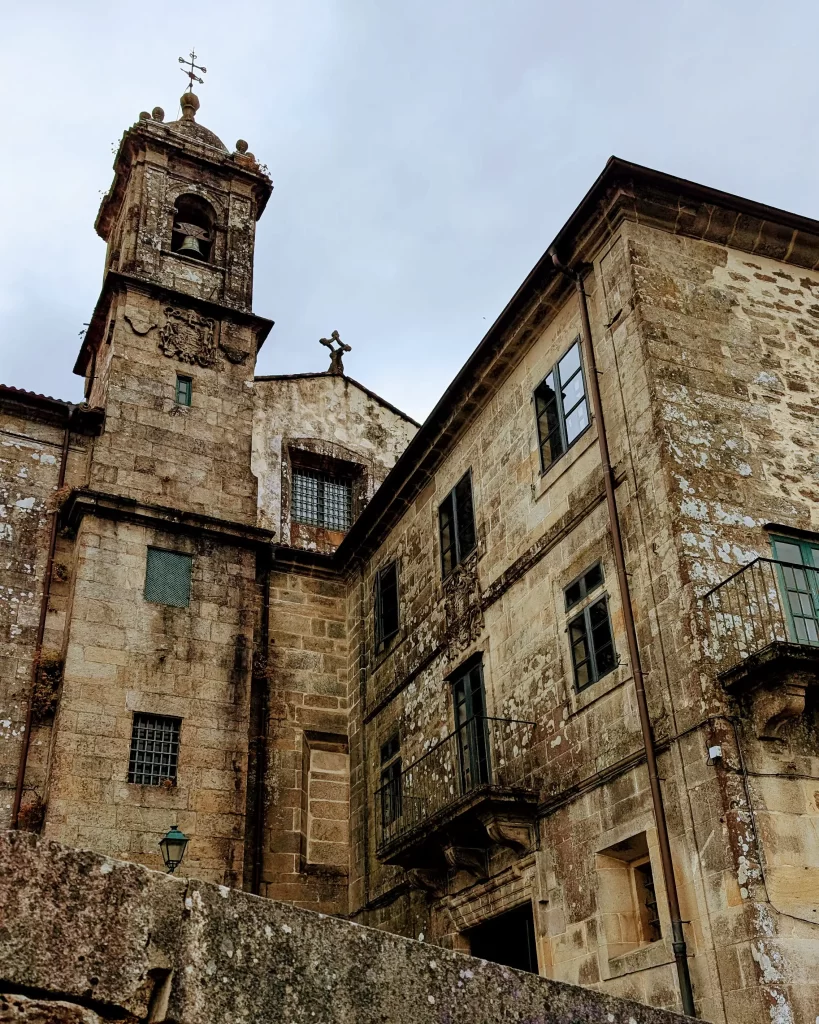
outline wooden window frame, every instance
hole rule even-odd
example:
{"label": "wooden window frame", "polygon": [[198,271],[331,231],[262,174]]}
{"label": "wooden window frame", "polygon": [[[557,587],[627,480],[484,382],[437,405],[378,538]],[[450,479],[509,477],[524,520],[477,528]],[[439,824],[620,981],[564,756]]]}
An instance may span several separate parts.
{"label": "wooden window frame", "polygon": [[[543,474],[563,456],[586,432],[590,428],[592,421],[589,405],[585,371],[581,341],[579,335],[555,363],[534,389],[532,401],[534,406],[541,474]],[[554,382],[554,398],[557,434],[562,450],[546,462],[544,455],[544,449],[554,431],[547,430],[544,437],[542,426],[544,417],[548,410],[548,402],[544,401],[542,390],[550,375]],[[566,426],[567,418],[582,405],[585,405],[587,424],[570,442]],[[563,396],[563,387],[571,383],[579,374],[582,385],[582,397],[568,410],[564,409]],[[560,364],[576,346],[578,351],[578,368],[564,383],[560,376]]]}
{"label": "wooden window frame", "polygon": [[[472,474],[470,468],[446,495],[439,505],[438,512],[440,552],[443,578],[448,578],[457,566],[477,549],[477,532],[475,516],[474,490],[472,486]],[[465,482],[468,486],[471,526],[467,530],[467,521],[464,508],[459,506],[458,495],[459,490]],[[449,521],[451,525],[452,543],[445,543],[445,527],[444,514],[449,515]],[[452,552],[452,564],[447,568],[447,557]],[[471,528],[471,544],[469,540],[469,532]]]}
{"label": "wooden window frame", "polygon": [[[398,560],[394,559],[375,572],[374,589],[374,633],[376,650],[380,650],[386,647],[400,633],[400,598],[399,565]],[[384,583],[390,573],[394,574],[395,608],[394,628],[386,631],[385,626]]]}

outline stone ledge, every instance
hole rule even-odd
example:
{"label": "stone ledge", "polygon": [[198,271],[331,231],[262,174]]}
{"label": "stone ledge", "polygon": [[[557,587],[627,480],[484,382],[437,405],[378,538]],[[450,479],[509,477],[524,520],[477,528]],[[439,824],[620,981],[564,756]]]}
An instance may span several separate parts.
{"label": "stone ledge", "polygon": [[173,877],[87,851],[70,849],[27,833],[0,833],[0,989],[10,996],[0,1006],[16,1020],[94,1022],[96,1018],[186,1024],[382,1024],[474,1023],[565,1024],[673,1024],[683,1017],[512,970],[449,951],[212,884]]}

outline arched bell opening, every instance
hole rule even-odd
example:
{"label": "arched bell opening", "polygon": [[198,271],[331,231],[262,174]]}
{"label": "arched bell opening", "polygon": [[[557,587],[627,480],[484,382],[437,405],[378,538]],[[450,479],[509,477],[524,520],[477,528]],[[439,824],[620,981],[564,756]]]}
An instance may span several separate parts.
{"label": "arched bell opening", "polygon": [[171,247],[171,251],[205,262],[210,262],[213,243],[215,216],[213,208],[199,196],[187,194],[179,197],[175,203]]}

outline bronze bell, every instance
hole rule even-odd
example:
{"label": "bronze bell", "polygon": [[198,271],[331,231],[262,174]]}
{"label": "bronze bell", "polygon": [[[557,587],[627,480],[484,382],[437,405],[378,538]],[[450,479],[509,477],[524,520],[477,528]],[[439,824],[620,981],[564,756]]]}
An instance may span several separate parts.
{"label": "bronze bell", "polygon": [[192,235],[186,235],[178,251],[190,257],[200,259],[204,259],[204,254],[200,246],[198,238]]}

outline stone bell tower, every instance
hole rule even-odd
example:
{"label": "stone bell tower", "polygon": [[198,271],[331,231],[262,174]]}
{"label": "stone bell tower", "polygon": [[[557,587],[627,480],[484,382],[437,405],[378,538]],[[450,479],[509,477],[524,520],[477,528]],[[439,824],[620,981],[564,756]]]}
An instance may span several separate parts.
{"label": "stone bell tower", "polygon": [[251,391],[256,355],[272,324],[251,311],[255,226],[272,191],[272,182],[241,139],[231,154],[217,136],[195,120],[200,101],[191,90],[181,97],[182,118],[166,123],[161,108],[140,115],[139,121],[125,132],[114,162],[114,181],[100,208],[95,228],[107,244],[103,287],[74,370],[86,378],[87,401],[106,410],[105,428],[95,447],[90,473],[90,488],[146,502],[248,522],[256,517],[255,482],[250,473],[252,413]]}

